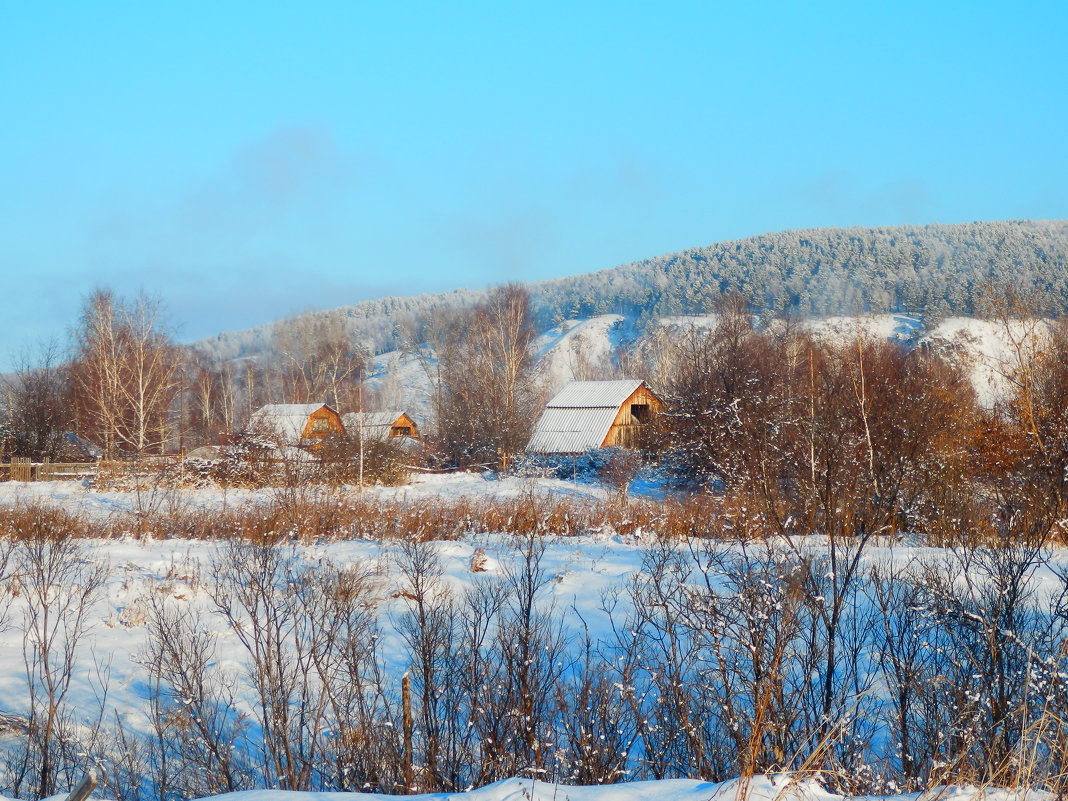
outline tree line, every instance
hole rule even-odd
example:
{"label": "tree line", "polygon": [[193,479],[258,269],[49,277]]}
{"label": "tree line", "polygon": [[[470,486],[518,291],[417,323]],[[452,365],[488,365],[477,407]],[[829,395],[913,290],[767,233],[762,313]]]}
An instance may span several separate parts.
{"label": "tree line", "polygon": [[73,452],[91,451],[108,458],[129,458],[188,450],[202,444],[217,444],[225,436],[241,430],[254,410],[268,402],[324,402],[348,410],[359,410],[359,380],[368,356],[336,319],[301,319],[276,326],[271,358],[218,363],[193,350],[175,345],[160,302],[142,295],[126,300],[107,290],[97,290],[86,299],[67,348],[50,344],[42,353],[29,355],[4,384],[4,455],[58,461]]}
{"label": "tree line", "polygon": [[533,285],[538,313],[546,321],[617,312],[646,322],[663,316],[709,313],[723,296],[746,295],[757,312],[773,314],[786,312],[799,317],[903,311],[921,312],[931,321],[952,315],[973,316],[982,312],[985,287],[991,284],[1014,285],[1024,292],[1041,294],[1046,301],[1045,314],[1058,315],[1068,312],[1068,221],[1007,221],[941,225],[799,230],[770,233],[653,258],[616,268]]}
{"label": "tree line", "polygon": [[744,298],[727,298],[716,327],[675,332],[657,349],[667,410],[660,420],[659,449],[684,482],[714,490],[741,525],[784,535],[815,532],[861,537],[906,531],[924,534],[939,542],[956,542],[965,533],[985,532],[986,541],[1063,539],[1068,498],[1068,322],[1039,320],[1013,293],[1003,289],[1000,311],[1011,358],[1002,366],[1007,391],[993,407],[979,404],[967,368],[930,349],[856,335],[851,341],[823,341],[787,322],[757,330]]}
{"label": "tree line", "polygon": [[[169,333],[161,303],[143,296],[127,300],[101,289],[87,297],[67,350],[54,345],[19,367],[4,385],[3,454],[57,461],[86,442],[105,458],[128,458],[187,451],[204,444],[217,444],[245,427],[253,411],[267,403],[327,403],[342,412],[395,407],[398,402],[386,389],[375,392],[364,383],[371,356],[338,316],[307,316],[276,324],[269,356],[219,362],[196,350],[178,347]],[[447,309],[411,324],[404,333],[406,347],[419,361],[432,388],[430,438],[435,454],[450,464],[494,463],[524,447],[541,398],[531,348],[536,332],[529,293],[512,284],[489,291],[482,302],[460,309]]]}

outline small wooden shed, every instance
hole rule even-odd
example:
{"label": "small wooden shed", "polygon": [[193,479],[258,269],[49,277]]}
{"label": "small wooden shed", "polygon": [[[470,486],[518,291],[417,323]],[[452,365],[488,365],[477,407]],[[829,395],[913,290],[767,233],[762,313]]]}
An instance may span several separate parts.
{"label": "small wooden shed", "polygon": [[404,411],[393,410],[378,412],[354,412],[343,415],[342,420],[350,438],[357,439],[361,433],[366,440],[385,440],[390,438],[403,437],[420,439],[419,428],[414,419]]}
{"label": "small wooden shed", "polygon": [[268,404],[257,410],[250,418],[248,430],[276,437],[279,445],[288,446],[311,445],[333,435],[345,435],[345,427],[339,413],[327,404]]}
{"label": "small wooden shed", "polygon": [[641,432],[662,409],[663,403],[642,380],[629,379],[613,381],[572,381],[548,402],[537,424],[526,450],[531,453],[550,454],[579,454],[596,448],[613,447],[637,447]]}

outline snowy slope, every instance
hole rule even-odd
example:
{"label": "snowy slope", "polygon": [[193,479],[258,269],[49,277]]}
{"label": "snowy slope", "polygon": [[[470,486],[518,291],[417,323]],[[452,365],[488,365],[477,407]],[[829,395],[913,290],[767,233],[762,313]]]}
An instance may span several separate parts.
{"label": "snowy slope", "polygon": [[1049,324],[1044,321],[1012,321],[1007,324],[995,321],[955,317],[943,321],[924,336],[921,342],[968,371],[980,402],[988,407],[1004,396],[1009,387],[1008,376],[1029,356],[1044,345],[1049,336]]}
{"label": "snowy slope", "polygon": [[421,423],[428,419],[432,406],[431,401],[432,383],[427,369],[433,370],[433,364],[424,366],[416,356],[397,350],[383,353],[374,357],[365,384],[369,394],[365,401],[367,409],[401,409]]}
{"label": "snowy slope", "polygon": [[[907,346],[920,345],[949,359],[968,371],[981,403],[991,406],[1007,389],[1006,378],[1023,355],[1043,343],[1048,324],[1038,322],[1016,322],[1006,326],[999,322],[969,318],[947,318],[928,330],[920,317],[904,314],[877,314],[812,318],[800,321],[800,325],[819,339],[842,346],[861,336],[900,342]],[[627,378],[657,379],[640,365],[655,360],[662,344],[692,328],[711,330],[718,322],[717,314],[659,317],[640,334],[633,320],[614,313],[565,321],[537,336],[533,346],[540,388],[548,398],[569,381]],[[431,419],[433,358],[425,365],[419,358],[400,350],[390,350],[374,356],[366,382],[366,408],[402,408],[424,425]],[[620,364],[620,354],[636,357]],[[782,324],[774,320],[767,325],[772,330]]]}
{"label": "snowy slope", "polygon": [[610,314],[597,316],[583,320],[571,320],[565,321],[537,338],[533,346],[540,372],[550,393],[554,393],[571,380],[587,380],[593,375],[610,374],[613,368],[612,357],[615,350],[622,342],[626,335],[625,318],[619,315]]}
{"label": "snowy slope", "polygon": [[857,316],[835,316],[820,318],[813,318],[802,321],[802,326],[816,337],[838,345],[848,344],[859,335],[872,338],[900,341],[907,341],[922,331],[922,320],[915,315],[892,314],[874,314]]}

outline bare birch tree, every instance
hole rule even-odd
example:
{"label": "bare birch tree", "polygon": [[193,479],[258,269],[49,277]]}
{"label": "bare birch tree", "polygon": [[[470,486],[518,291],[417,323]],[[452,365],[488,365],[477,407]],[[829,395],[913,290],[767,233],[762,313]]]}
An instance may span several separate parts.
{"label": "bare birch tree", "polygon": [[273,348],[281,359],[280,390],[286,402],[328,402],[336,409],[351,407],[357,379],[367,359],[366,351],[353,339],[341,316],[335,315],[307,315],[280,322],[273,328]]}
{"label": "bare birch tree", "polygon": [[116,298],[110,290],[97,290],[85,301],[81,319],[74,335],[76,355],[72,366],[78,409],[85,432],[100,443],[108,457],[120,449],[138,455],[164,449],[172,432],[172,409],[181,387],[181,357],[163,327],[161,303],[141,294],[130,304]]}
{"label": "bare birch tree", "polygon": [[485,301],[453,319],[441,351],[436,354],[439,363],[440,401],[438,427],[445,452],[451,459],[461,462],[493,461],[516,452],[526,446],[536,414],[539,397],[535,385],[536,376],[532,347],[536,332],[528,293],[517,284],[493,289]]}

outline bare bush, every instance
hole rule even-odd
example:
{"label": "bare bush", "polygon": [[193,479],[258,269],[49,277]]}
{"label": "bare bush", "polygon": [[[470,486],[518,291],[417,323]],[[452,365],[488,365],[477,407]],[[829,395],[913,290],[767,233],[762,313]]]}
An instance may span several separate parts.
{"label": "bare bush", "polygon": [[316,587],[313,575],[296,569],[292,552],[268,539],[257,543],[230,539],[220,550],[212,566],[213,583],[210,592],[215,609],[228,622],[249,657],[249,680],[257,696],[257,723],[262,734],[261,771],[268,782],[292,790],[309,790],[324,746],[321,724],[328,699],[316,677],[315,655],[319,647],[318,638],[329,634],[312,628],[310,619],[302,612],[302,597]]}
{"label": "bare bush", "polygon": [[108,572],[105,566],[93,561],[85,546],[49,526],[50,516],[45,509],[40,514],[29,519],[16,553],[15,570],[23,598],[23,655],[29,698],[27,736],[12,761],[12,784],[15,791],[30,790],[42,798],[55,792],[58,778],[62,776],[69,782],[75,771],[85,768],[85,755],[77,740],[76,725],[81,722],[66,700],[78,668],[77,649],[91,628],[91,609],[103,588]]}
{"label": "bare bush", "polygon": [[249,764],[248,723],[236,709],[235,692],[236,677],[221,674],[217,665],[218,644],[216,635],[204,629],[198,620],[200,613],[183,604],[176,604],[163,585],[148,593],[144,601],[147,612],[146,630],[147,642],[138,659],[146,668],[150,677],[153,733],[147,760],[153,773],[154,784],[161,796],[196,797],[253,788],[253,772]]}

